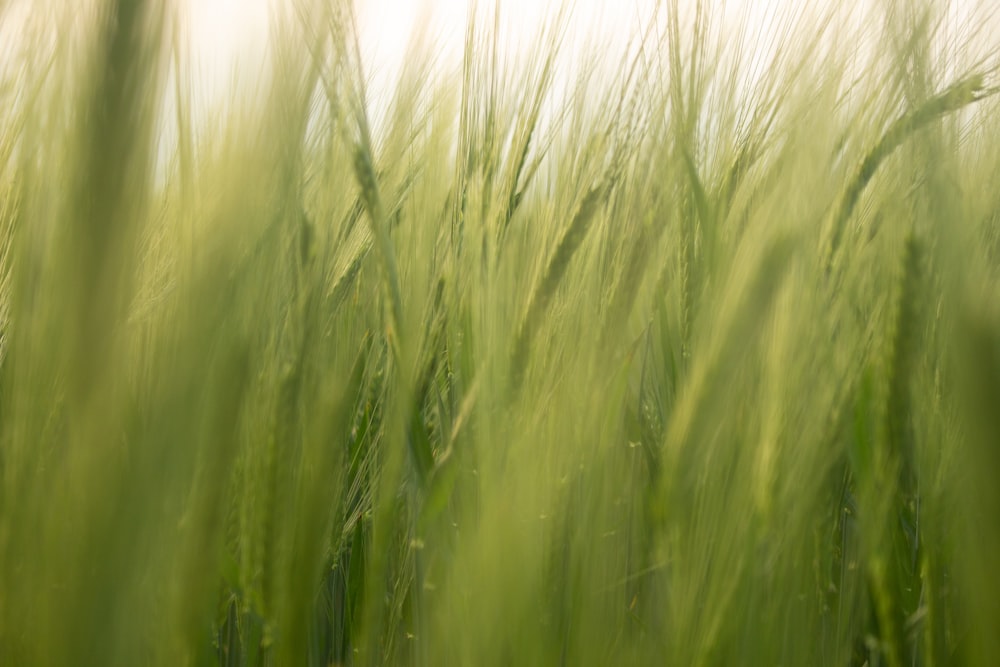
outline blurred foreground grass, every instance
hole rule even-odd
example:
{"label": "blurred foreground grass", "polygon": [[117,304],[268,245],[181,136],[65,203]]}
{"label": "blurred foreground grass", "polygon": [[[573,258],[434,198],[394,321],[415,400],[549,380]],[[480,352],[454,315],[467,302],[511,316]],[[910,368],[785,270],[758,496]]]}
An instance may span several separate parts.
{"label": "blurred foreground grass", "polygon": [[442,77],[417,40],[390,100],[371,101],[347,4],[303,0],[278,19],[255,93],[199,115],[170,2],[96,0],[72,5],[0,3],[0,23],[21,35],[0,62],[0,665],[625,665],[1000,665],[1000,113],[996,51],[971,49],[981,23],[948,21],[947,3],[883,1],[864,11],[781,14],[764,50],[707,1],[688,13],[667,2],[624,51],[566,67],[559,14],[526,58],[504,60],[489,7],[470,20],[461,72]]}

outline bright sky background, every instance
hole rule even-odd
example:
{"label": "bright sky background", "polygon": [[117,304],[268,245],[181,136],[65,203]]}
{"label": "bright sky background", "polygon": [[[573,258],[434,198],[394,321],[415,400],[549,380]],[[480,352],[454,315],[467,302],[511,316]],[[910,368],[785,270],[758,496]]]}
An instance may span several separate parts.
{"label": "bright sky background", "polygon": [[[423,15],[428,16],[434,43],[445,61],[458,62],[468,16],[473,0],[356,0],[356,4],[362,51],[368,74],[377,80],[395,73],[402,62],[411,33]],[[184,0],[189,15],[192,44],[196,50],[203,74],[228,78],[235,64],[252,71],[260,52],[260,44],[267,38],[269,7],[276,0]],[[640,16],[648,15],[657,0],[580,0],[574,14],[574,29],[569,37],[571,49],[574,36],[578,40],[587,27],[597,27],[598,34],[610,39],[621,38],[631,33]],[[505,24],[505,39],[520,48],[530,48],[535,32],[545,17],[559,4],[559,0],[501,0],[508,20]]]}
{"label": "bright sky background", "polygon": [[[446,64],[459,62],[467,15],[474,0],[356,0],[361,42],[367,73],[377,85],[387,85],[402,62],[410,35],[423,11],[428,14],[435,46]],[[268,33],[270,4],[285,0],[177,0],[185,4],[189,14],[192,45],[197,53],[195,61],[206,80],[231,81],[236,63],[243,74],[259,71],[260,58]],[[594,43],[583,38],[588,34],[613,43],[633,34],[659,0],[577,0],[573,14],[575,18],[567,37],[569,51]],[[717,0],[712,7],[724,5],[727,18],[744,20],[750,35],[758,35],[764,52],[774,31],[771,19],[795,9],[836,7],[857,9],[875,0]],[[505,41],[515,48],[530,49],[539,23],[561,0],[500,0],[509,20],[505,25]],[[1000,18],[1000,0],[935,0],[943,5],[950,2],[954,16],[968,13],[973,6],[985,7],[984,16],[993,8],[994,19]],[[1000,34],[1000,21],[996,21],[996,30],[984,29],[985,38]],[[693,0],[679,0],[681,6],[692,5]],[[481,3],[489,8],[491,1]]]}
{"label": "bright sky background", "polygon": [[[201,92],[208,97],[228,94],[233,79],[251,80],[261,72],[273,6],[296,0],[167,0],[167,6],[181,8],[193,57],[191,63],[201,81]],[[365,69],[376,93],[380,87],[390,89],[405,55],[411,33],[423,14],[429,16],[430,34],[442,64],[458,66],[467,18],[474,0],[355,0]],[[620,52],[613,47],[636,33],[657,4],[664,4],[672,0],[575,0],[574,15],[564,46],[569,61],[586,46],[591,54],[603,55],[599,43],[604,41],[608,64],[614,64]],[[708,4],[713,15],[723,6],[727,22],[741,21],[752,43],[761,43],[756,58],[765,62],[776,32],[772,18],[796,11],[837,7],[846,12],[886,0],[710,0]],[[503,26],[503,42],[517,52],[539,48],[533,39],[539,26],[562,0],[500,0],[507,19]],[[971,24],[981,27],[981,43],[978,48],[1000,45],[1000,0],[930,0],[953,9],[953,16],[967,15],[978,6],[978,19]],[[61,3],[87,5],[87,0],[0,0],[8,12],[0,28],[0,58],[13,42],[23,18],[35,14],[50,3],[52,9]],[[676,0],[682,8],[694,5],[694,0]],[[480,0],[488,12],[494,0]],[[905,7],[916,0],[893,0]]]}

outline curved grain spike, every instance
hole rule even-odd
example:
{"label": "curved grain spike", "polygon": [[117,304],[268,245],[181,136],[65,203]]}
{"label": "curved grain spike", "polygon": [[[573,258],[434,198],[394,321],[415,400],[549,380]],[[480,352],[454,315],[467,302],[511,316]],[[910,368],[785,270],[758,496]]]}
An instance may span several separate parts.
{"label": "curved grain spike", "polygon": [[546,311],[573,256],[585,237],[591,223],[608,191],[607,184],[603,183],[590,189],[583,199],[577,212],[561,240],[549,263],[542,280],[536,288],[518,334],[513,353],[511,367],[511,389],[514,393],[520,388],[527,363],[527,359],[533,339],[544,317]]}
{"label": "curved grain spike", "polygon": [[941,117],[959,110],[996,93],[996,89],[984,89],[984,76],[976,74],[956,83],[915,110],[903,115],[894,122],[871,151],[865,157],[832,211],[830,222],[827,226],[829,238],[824,258],[824,266],[829,271],[839,248],[844,226],[852,214],[862,193],[883,161],[913,134]]}
{"label": "curved grain spike", "polygon": [[361,189],[362,199],[368,213],[372,233],[378,251],[382,276],[382,287],[386,301],[387,318],[386,327],[391,347],[399,362],[399,339],[402,316],[402,300],[394,251],[388,232],[386,219],[373,166],[368,141],[355,147],[353,164],[356,178]]}

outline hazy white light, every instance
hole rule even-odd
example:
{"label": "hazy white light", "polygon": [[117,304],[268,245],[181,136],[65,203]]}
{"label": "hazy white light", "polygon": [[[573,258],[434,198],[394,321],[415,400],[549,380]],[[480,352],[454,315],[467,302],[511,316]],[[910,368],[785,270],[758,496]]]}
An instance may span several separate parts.
{"label": "hazy white light", "polygon": [[[546,48],[537,42],[538,31],[565,0],[354,0],[362,56],[372,98],[380,99],[379,92],[392,91],[415,31],[426,26],[438,67],[458,71],[470,9],[476,4],[481,15],[491,16],[495,2],[501,3],[501,41],[506,59]],[[262,70],[272,5],[294,3],[299,0],[178,0],[184,9],[194,68],[204,87],[216,94],[226,94],[235,78],[252,81]],[[791,14],[805,12],[822,13],[834,8],[868,23],[880,13],[868,13],[881,0],[711,0],[705,4],[713,20],[729,28],[742,27],[743,45],[758,76],[777,46],[777,40],[791,28],[784,20]],[[607,55],[605,65],[615,65],[627,41],[644,29],[658,6],[666,6],[665,0],[568,0],[573,9],[563,45],[564,62],[578,62],[586,57]],[[961,33],[951,36],[970,50],[982,54],[984,39],[988,48],[997,48],[990,24],[996,25],[1000,14],[996,0],[937,0],[946,4],[954,24],[963,26]],[[677,0],[683,14],[690,12],[697,0]],[[979,27],[978,39],[969,39],[968,29]]]}
{"label": "hazy white light", "polygon": [[[414,31],[424,25],[428,29],[438,65],[456,67],[461,56],[466,27],[474,0],[358,0],[355,4],[360,43],[367,73],[374,81],[388,85],[401,67]],[[268,35],[269,10],[276,0],[183,0],[185,21],[193,53],[193,61],[206,79],[227,82],[235,68],[255,70]],[[571,54],[585,47],[585,35],[592,36],[607,44],[621,44],[639,28],[639,19],[650,15],[657,0],[581,0],[575,3],[564,47]],[[545,20],[553,16],[564,0],[500,0],[503,18],[501,40],[509,56],[541,48],[535,39]],[[480,14],[492,15],[494,0],[479,0]]]}
{"label": "hazy white light", "polygon": [[259,70],[270,24],[271,0],[182,0],[179,8],[180,30],[191,51],[191,62],[196,72],[206,85],[215,88],[232,79],[235,72],[241,69]]}

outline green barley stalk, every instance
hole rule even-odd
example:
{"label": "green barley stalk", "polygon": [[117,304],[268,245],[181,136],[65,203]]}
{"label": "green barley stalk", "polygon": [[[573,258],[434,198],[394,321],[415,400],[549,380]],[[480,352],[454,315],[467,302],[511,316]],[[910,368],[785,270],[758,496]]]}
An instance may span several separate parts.
{"label": "green barley stalk", "polygon": [[549,261],[546,271],[534,291],[518,331],[511,358],[509,388],[512,395],[516,394],[521,388],[528,365],[532,344],[571,260],[585,238],[592,222],[606,198],[609,184],[603,183],[591,188],[583,198],[570,224],[565,231],[555,251]]}
{"label": "green barley stalk", "polygon": [[824,265],[829,270],[837,258],[844,229],[862,194],[883,162],[910,137],[920,130],[943,117],[1000,92],[1000,90],[984,88],[984,77],[979,73],[961,80],[927,101],[918,108],[899,117],[889,128],[878,142],[865,156],[832,209],[825,227],[827,237],[823,258]]}
{"label": "green barley stalk", "polygon": [[[920,324],[916,308],[920,292],[921,276],[919,243],[911,230],[905,238],[900,273],[895,290],[880,366],[881,388],[877,397],[875,438],[870,467],[871,479],[861,482],[872,485],[861,498],[867,501],[872,541],[867,570],[887,663],[891,667],[902,667],[910,662],[910,653],[904,633],[904,619],[909,612],[904,591],[916,588],[917,564],[914,555],[918,546],[900,527],[901,520],[918,527],[919,519],[911,505],[917,503],[914,476],[914,447],[912,434],[909,396],[915,362],[917,334]],[[886,502],[877,496],[893,497],[894,502]]]}

